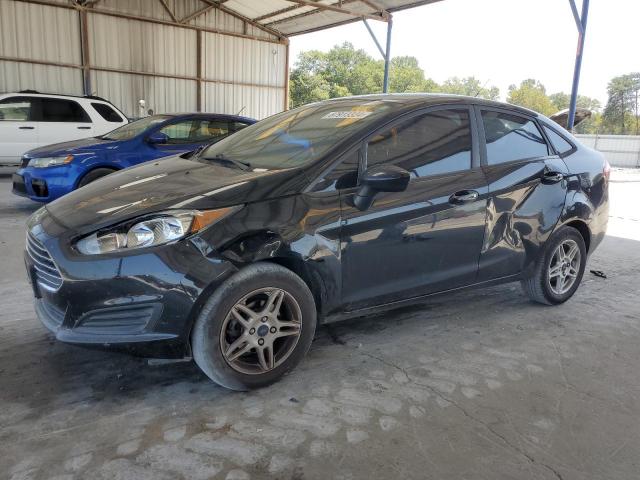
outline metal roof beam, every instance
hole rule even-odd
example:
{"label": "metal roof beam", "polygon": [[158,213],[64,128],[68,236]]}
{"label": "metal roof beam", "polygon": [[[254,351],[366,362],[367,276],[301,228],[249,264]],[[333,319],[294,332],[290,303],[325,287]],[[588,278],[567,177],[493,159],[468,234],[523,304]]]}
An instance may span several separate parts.
{"label": "metal roof beam", "polygon": [[159,0],[164,9],[169,15],[173,22],[178,23],[178,21],[174,14],[169,7],[166,2],[166,0]]}
{"label": "metal roof beam", "polygon": [[223,1],[205,0],[200,0],[203,2],[216,8],[221,11],[241,20],[253,26],[279,38],[283,39],[287,37],[282,33],[277,30],[265,25],[259,23],[250,18],[240,14],[235,11],[225,7],[222,5]]}
{"label": "metal roof beam", "polygon": [[[292,6],[268,13],[255,18],[252,20],[259,22],[271,18],[296,10],[305,6],[306,5],[301,4],[297,4]],[[358,0],[369,6],[377,12],[379,12],[382,17],[389,13],[382,7],[374,2],[370,0]],[[356,0],[343,0],[334,5],[341,7],[345,4],[354,2]]]}
{"label": "metal roof beam", "polygon": [[[333,23],[332,26],[337,26],[344,23],[348,23],[366,19],[373,19],[377,21],[388,21],[388,13],[377,15],[363,14],[350,11],[352,14],[349,15],[347,20]],[[316,10],[311,10],[295,15],[279,19],[265,24],[265,25],[270,26],[305,17],[314,15],[322,11],[331,11],[328,9],[314,9]],[[353,3],[361,0],[342,0],[341,4]],[[299,8],[307,5],[300,4],[295,7],[289,7],[293,10],[295,8]],[[321,26],[320,30],[328,28],[325,26]],[[286,34],[289,35],[298,34],[299,32]],[[316,28],[313,28],[309,31],[316,31]],[[318,2],[304,2],[307,3],[311,3],[315,4]],[[297,0],[286,0],[289,1],[297,2]],[[323,4],[319,4],[323,6],[330,6]],[[285,13],[281,11],[280,13]]]}
{"label": "metal roof beam", "polygon": [[187,23],[204,14],[215,7],[214,5],[208,5],[186,16],[180,20],[180,23]]}
{"label": "metal roof beam", "polygon": [[[302,0],[286,0],[290,2],[298,4],[302,6],[306,6],[313,7],[317,9],[314,13],[318,11],[330,11],[355,17],[361,19],[369,19],[381,21],[387,21],[388,16],[384,10],[379,15],[362,13],[346,9],[341,6],[343,2],[339,2],[335,4],[324,4],[316,1]],[[295,18],[294,16],[289,18]]]}

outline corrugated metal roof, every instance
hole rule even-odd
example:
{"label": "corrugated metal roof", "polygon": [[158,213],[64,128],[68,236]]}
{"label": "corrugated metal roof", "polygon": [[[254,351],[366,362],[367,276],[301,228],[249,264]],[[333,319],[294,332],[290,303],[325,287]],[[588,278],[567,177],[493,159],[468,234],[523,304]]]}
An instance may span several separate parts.
{"label": "corrugated metal roof", "polygon": [[386,21],[390,14],[396,11],[436,2],[441,0],[322,0],[315,1],[298,0],[228,0],[223,3],[224,8],[263,26],[276,31],[285,36],[291,36],[329,28],[367,18]]}
{"label": "corrugated metal roof", "polygon": [[[67,0],[67,5],[80,4],[90,12],[129,16],[161,22],[202,27],[206,27],[214,15],[225,15],[231,32],[283,40],[286,37],[311,32],[365,19],[387,21],[392,13],[396,11],[437,2],[442,0],[161,0],[101,0],[97,1],[75,0]],[[37,3],[57,3],[63,0],[25,0]]]}

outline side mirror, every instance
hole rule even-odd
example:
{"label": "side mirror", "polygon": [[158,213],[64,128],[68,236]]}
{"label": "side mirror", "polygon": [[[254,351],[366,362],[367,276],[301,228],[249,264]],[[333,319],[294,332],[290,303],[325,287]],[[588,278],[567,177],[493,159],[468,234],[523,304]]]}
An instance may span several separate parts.
{"label": "side mirror", "polygon": [[164,144],[168,143],[169,138],[168,135],[158,131],[151,133],[147,138],[147,143],[153,145]]}
{"label": "side mirror", "polygon": [[410,179],[410,175],[408,171],[394,165],[380,165],[366,170],[361,181],[360,187],[354,197],[353,202],[354,206],[360,210],[367,210],[371,205],[375,196],[379,192],[400,192],[406,190]]}

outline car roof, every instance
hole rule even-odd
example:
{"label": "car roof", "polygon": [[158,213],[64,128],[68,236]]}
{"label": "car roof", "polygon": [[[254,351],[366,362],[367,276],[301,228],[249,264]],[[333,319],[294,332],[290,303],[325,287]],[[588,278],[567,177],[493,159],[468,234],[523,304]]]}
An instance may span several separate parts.
{"label": "car roof", "polygon": [[389,101],[397,104],[399,110],[408,107],[414,107],[453,104],[470,104],[507,109],[527,114],[533,116],[540,116],[537,112],[526,108],[511,104],[475,97],[461,95],[432,93],[394,93],[390,94],[374,94],[344,97],[326,100],[316,103],[329,104],[333,102],[337,105],[345,101],[362,100],[363,102],[372,101]]}
{"label": "car roof", "polygon": [[233,120],[243,122],[254,123],[258,120],[248,117],[241,116],[230,114],[218,113],[196,112],[181,112],[179,113],[154,113],[154,115],[165,116],[173,118],[178,118],[182,117],[189,118],[217,118],[229,120]]}
{"label": "car roof", "polygon": [[48,93],[40,92],[33,90],[24,90],[16,92],[4,92],[0,93],[0,97],[11,96],[19,96],[40,97],[44,98],[51,97],[55,97],[77,99],[84,99],[102,102],[112,105],[110,101],[101,97],[92,95],[76,95],[68,94]]}

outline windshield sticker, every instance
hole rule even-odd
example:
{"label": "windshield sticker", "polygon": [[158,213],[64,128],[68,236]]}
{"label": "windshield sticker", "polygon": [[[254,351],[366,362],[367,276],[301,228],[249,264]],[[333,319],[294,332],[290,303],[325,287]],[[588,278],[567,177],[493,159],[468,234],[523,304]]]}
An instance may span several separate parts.
{"label": "windshield sticker", "polygon": [[340,111],[330,112],[321,117],[323,119],[361,119],[366,117],[374,112],[369,111],[359,111],[354,110],[350,111]]}

